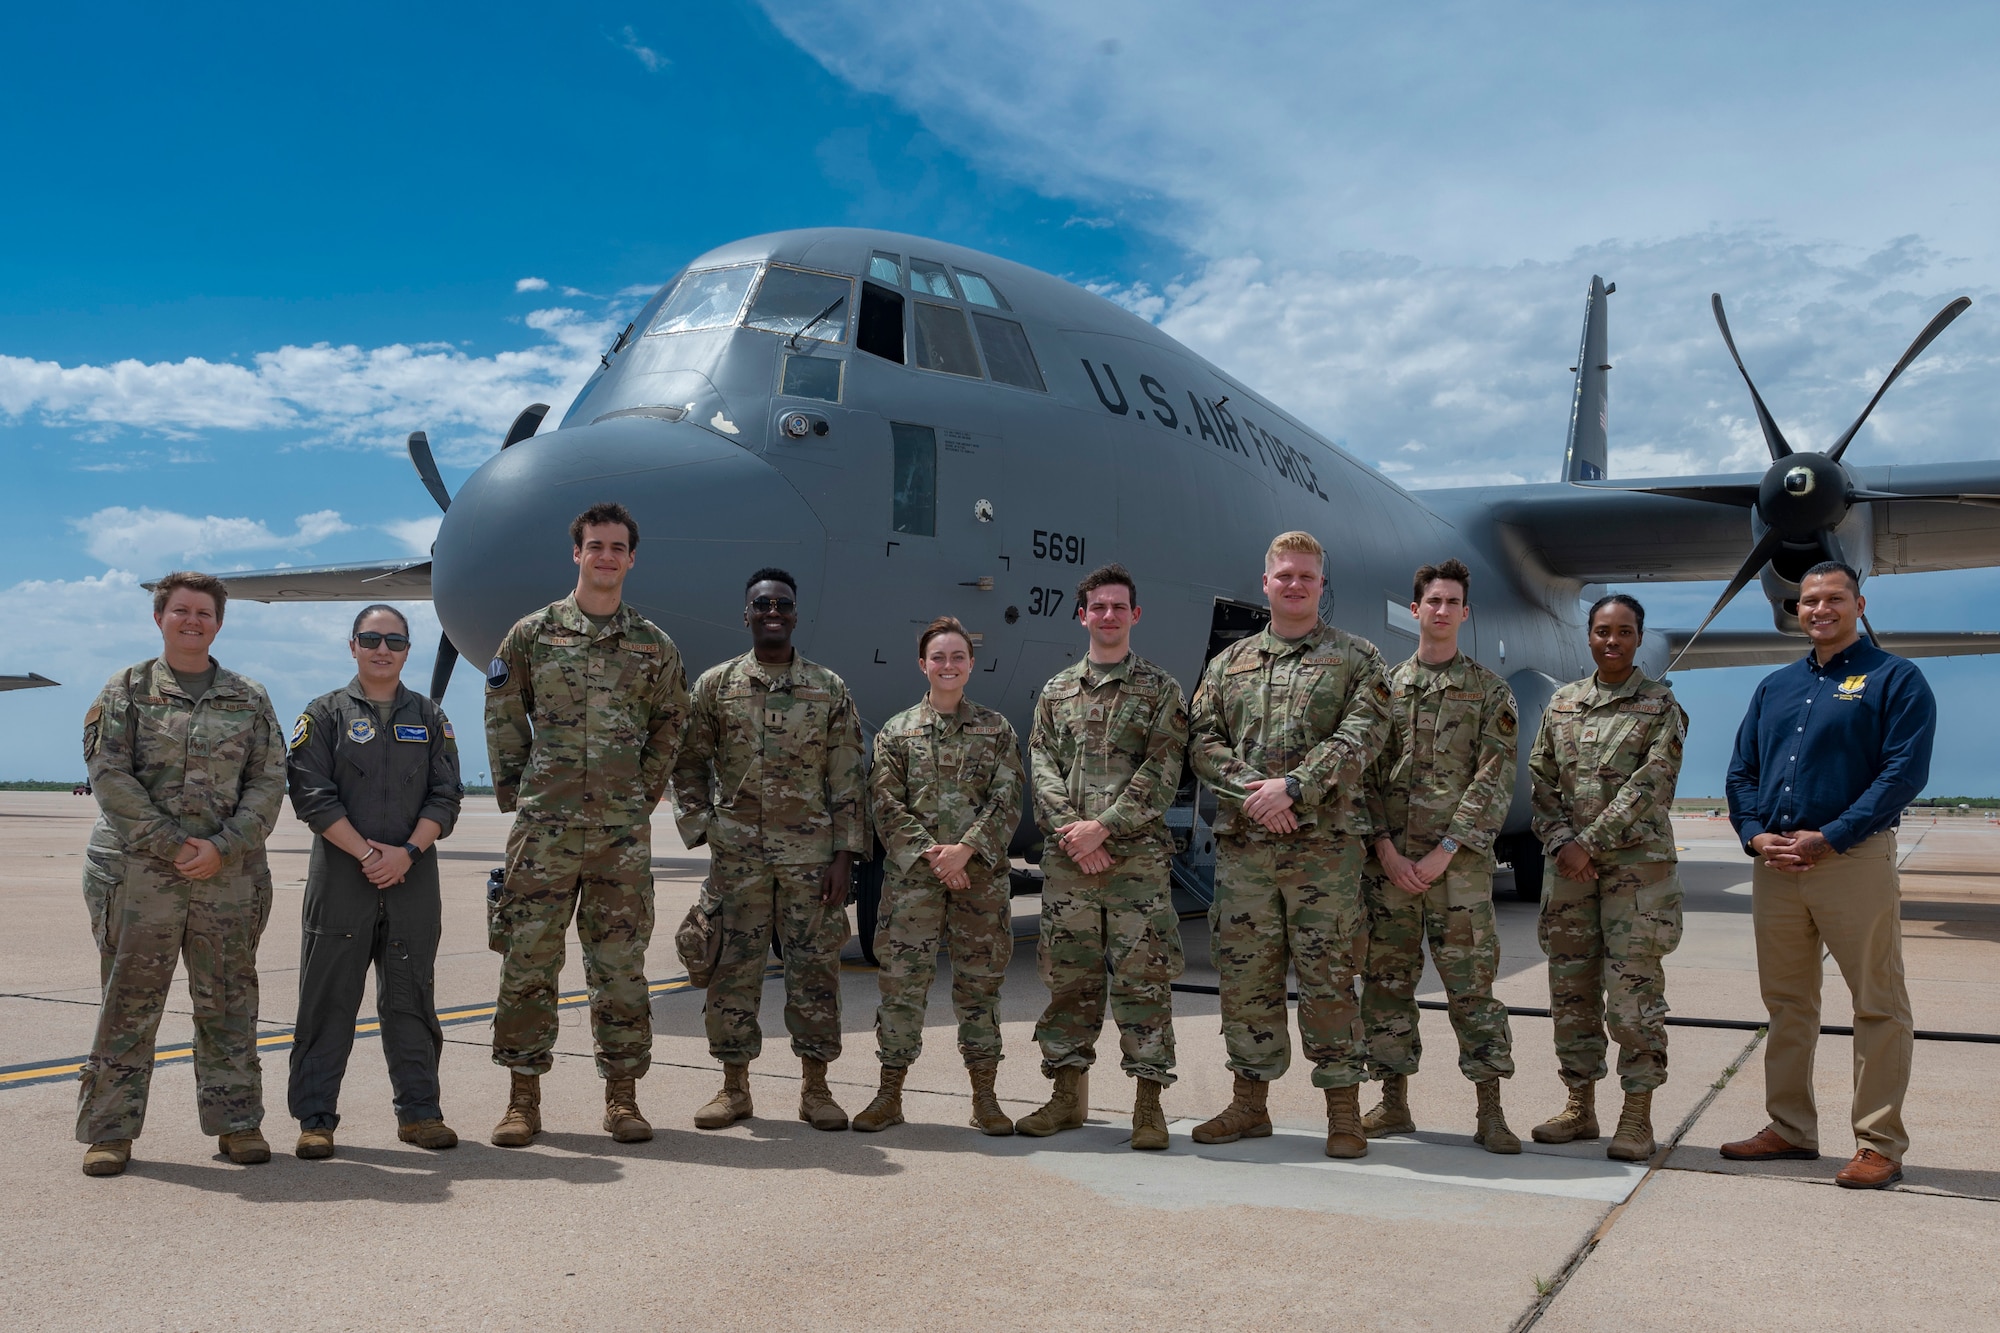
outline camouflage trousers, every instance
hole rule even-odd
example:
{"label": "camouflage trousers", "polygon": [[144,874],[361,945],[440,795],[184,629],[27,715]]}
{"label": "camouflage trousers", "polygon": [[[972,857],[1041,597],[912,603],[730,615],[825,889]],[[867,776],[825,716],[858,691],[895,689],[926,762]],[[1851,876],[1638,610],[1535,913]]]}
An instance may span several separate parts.
{"label": "camouflage trousers", "polygon": [[1598,878],[1584,883],[1559,876],[1552,856],[1546,867],[1538,935],[1549,965],[1552,1018],[1561,1076],[1566,1086],[1580,1086],[1606,1077],[1606,1022],[1620,1048],[1618,1071],[1624,1092],[1643,1092],[1659,1087],[1667,1077],[1666,997],[1663,958],[1680,943],[1682,890],[1673,864],[1657,862],[1606,867]]}
{"label": "camouflage trousers", "polygon": [[973,882],[967,891],[948,890],[921,861],[907,876],[890,869],[885,881],[875,939],[880,999],[875,1020],[879,1062],[886,1067],[908,1068],[920,1055],[930,987],[937,971],[937,953],[942,943],[951,958],[953,1007],[958,1023],[958,1049],[967,1064],[997,1061],[1003,1057],[998,1015],[1000,990],[1013,950],[1009,873],[1005,865],[992,872],[976,859],[967,867]]}
{"label": "camouflage trousers", "polygon": [[1170,1086],[1175,1080],[1171,985],[1184,969],[1178,917],[1172,907],[1168,855],[1162,848],[1147,849],[1116,860],[1110,869],[1094,876],[1082,874],[1068,858],[1051,847],[1042,863],[1045,879],[1038,947],[1038,968],[1052,996],[1034,1031],[1043,1054],[1042,1071],[1050,1078],[1059,1067],[1091,1068],[1108,1003],[1120,1032],[1121,1066],[1128,1075]]}
{"label": "camouflage trousers", "polygon": [[489,945],[504,956],[492,1038],[492,1061],[519,1073],[547,1074],[559,1030],[558,997],[568,926],[573,915],[583,956],[598,1074],[605,1079],[643,1077],[649,1068],[652,1042],[650,998],[644,958],[655,920],[649,825],[575,826],[517,818],[508,838],[505,886],[489,921]]}
{"label": "camouflage trousers", "polygon": [[100,957],[101,1008],[90,1055],[81,1070],[76,1137],[83,1144],[139,1136],[144,1125],[157,1033],[178,961],[184,959],[193,1018],[193,1057],[201,1131],[215,1136],[260,1126],[264,1113],[256,1028],[259,1000],[256,952],[271,910],[273,889],[262,849],[205,881],[189,881],[155,858],[91,846],[86,853],[83,888]]}
{"label": "camouflage trousers", "polygon": [[1298,974],[1300,1046],[1313,1065],[1312,1084],[1323,1089],[1356,1085],[1366,1078],[1366,1052],[1355,989],[1365,919],[1360,882],[1365,852],[1358,837],[1294,835],[1256,840],[1234,837],[1217,839],[1216,898],[1211,909],[1212,952],[1220,977],[1220,1005],[1228,1068],[1246,1079],[1274,1082],[1287,1072],[1291,1059],[1287,998],[1287,968]]}
{"label": "camouflage trousers", "polygon": [[831,1063],[842,1053],[839,953],[850,932],[845,905],[821,903],[821,864],[777,865],[718,854],[713,859],[710,881],[704,891],[720,909],[721,951],[707,992],[704,1018],[711,1056],[723,1064],[753,1062],[762,1052],[762,1030],[758,1019],[774,932],[781,943],[785,991],[784,1020],[795,1055]]}
{"label": "camouflage trousers", "polygon": [[1363,885],[1368,924],[1360,1003],[1370,1077],[1379,1081],[1392,1074],[1409,1075],[1417,1073],[1422,1050],[1416,990],[1422,975],[1425,942],[1446,992],[1449,1016],[1459,1044],[1459,1071],[1476,1083],[1514,1074],[1507,1010],[1491,993],[1499,966],[1500,948],[1491,896],[1493,864],[1486,854],[1461,848],[1427,892],[1415,896],[1391,883],[1371,858]]}

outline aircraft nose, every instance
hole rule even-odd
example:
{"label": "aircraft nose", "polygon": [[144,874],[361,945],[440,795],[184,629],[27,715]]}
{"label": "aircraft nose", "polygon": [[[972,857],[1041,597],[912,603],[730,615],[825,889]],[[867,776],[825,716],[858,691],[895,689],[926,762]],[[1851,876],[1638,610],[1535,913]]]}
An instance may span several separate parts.
{"label": "aircraft nose", "polygon": [[692,424],[633,416],[557,431],[523,441],[489,459],[459,490],[443,520],[434,550],[432,584],[436,610],[454,646],[482,668],[515,620],[571,592],[577,583],[569,523],[594,503],[623,503],[640,528],[635,566],[626,580],[624,598],[675,638],[691,677],[703,666],[745,650],[741,592],[748,574],[765,565],[783,567],[798,578],[801,590],[799,641],[806,644],[825,559],[825,530],[815,513],[780,474],[753,454]]}

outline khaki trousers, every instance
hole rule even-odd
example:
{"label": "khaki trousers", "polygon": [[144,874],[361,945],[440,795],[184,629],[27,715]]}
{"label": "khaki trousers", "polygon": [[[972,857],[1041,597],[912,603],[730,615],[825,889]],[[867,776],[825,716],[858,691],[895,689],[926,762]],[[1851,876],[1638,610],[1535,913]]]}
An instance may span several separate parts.
{"label": "khaki trousers", "polygon": [[1909,1147],[1901,1111],[1910,1076],[1914,1037],[1901,948],[1900,899],[1893,830],[1887,830],[1801,874],[1771,870],[1759,860],[1753,872],[1753,921],[1762,995],[1770,1016],[1765,1061],[1767,1111],[1773,1128],[1789,1142],[1808,1149],[1820,1146],[1812,1076],[1820,1023],[1823,945],[1832,955],[1852,994],[1854,1015],[1852,1124],[1857,1143],[1900,1163]]}

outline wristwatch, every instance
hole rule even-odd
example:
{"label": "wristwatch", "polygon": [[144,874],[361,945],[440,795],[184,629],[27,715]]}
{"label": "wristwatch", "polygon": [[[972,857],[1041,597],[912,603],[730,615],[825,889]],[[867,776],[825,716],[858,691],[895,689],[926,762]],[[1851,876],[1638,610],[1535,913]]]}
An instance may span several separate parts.
{"label": "wristwatch", "polygon": [[423,851],[413,843],[407,841],[402,847],[413,862],[421,857]]}
{"label": "wristwatch", "polygon": [[1449,836],[1444,836],[1437,845],[1448,853],[1454,854],[1461,849],[1461,844],[1455,839]]}
{"label": "wristwatch", "polygon": [[1284,789],[1287,795],[1292,801],[1297,802],[1302,799],[1302,785],[1295,775],[1287,775],[1284,779]]}

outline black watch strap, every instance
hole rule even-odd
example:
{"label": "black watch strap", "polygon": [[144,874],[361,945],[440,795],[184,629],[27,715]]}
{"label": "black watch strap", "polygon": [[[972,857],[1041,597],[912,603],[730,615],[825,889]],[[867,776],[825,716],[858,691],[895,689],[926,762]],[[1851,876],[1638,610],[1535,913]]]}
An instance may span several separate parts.
{"label": "black watch strap", "polygon": [[1295,775],[1287,775],[1284,780],[1284,786],[1287,796],[1295,802],[1302,799],[1302,785]]}
{"label": "black watch strap", "polygon": [[402,847],[413,861],[419,858],[422,854],[422,850],[413,843],[407,841]]}

